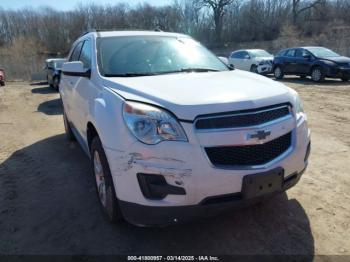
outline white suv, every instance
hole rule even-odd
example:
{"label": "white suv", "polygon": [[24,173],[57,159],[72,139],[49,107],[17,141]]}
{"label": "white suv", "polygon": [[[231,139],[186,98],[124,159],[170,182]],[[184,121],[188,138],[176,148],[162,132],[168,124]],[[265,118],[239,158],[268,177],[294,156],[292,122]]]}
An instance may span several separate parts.
{"label": "white suv", "polygon": [[60,92],[64,107],[64,121],[68,138],[77,140],[91,159],[99,199],[105,215],[112,223],[122,218],[136,225],[164,225],[180,223],[199,216],[212,215],[228,209],[248,204],[286,190],[297,183],[306,167],[310,148],[310,134],[299,97],[296,92],[282,84],[261,76],[238,70],[232,70],[199,43],[185,35],[172,33],[124,31],[120,32],[91,32],[84,35],[75,42],[69,55],[69,61],[63,65],[63,74],[60,86]]}
{"label": "white suv", "polygon": [[274,56],[266,51],[259,49],[247,49],[245,50],[239,50],[232,52],[229,58],[229,64],[233,66],[238,69],[252,72],[266,75],[267,74],[272,73],[272,68]]}

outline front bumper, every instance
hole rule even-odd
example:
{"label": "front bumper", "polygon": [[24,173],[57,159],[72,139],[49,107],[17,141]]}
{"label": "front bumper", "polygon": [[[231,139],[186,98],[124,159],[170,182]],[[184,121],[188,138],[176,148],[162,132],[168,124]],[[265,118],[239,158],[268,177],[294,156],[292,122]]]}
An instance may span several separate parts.
{"label": "front bumper", "polygon": [[332,67],[333,68],[328,68],[327,73],[326,71],[326,76],[332,78],[350,78],[350,68],[346,68]]}
{"label": "front bumper", "polygon": [[264,65],[259,65],[257,69],[259,74],[267,74],[272,73],[272,65],[270,64],[262,64]]}
{"label": "front bumper", "polygon": [[[104,145],[105,150],[112,174],[117,196],[120,202],[122,213],[129,222],[140,225],[150,225],[173,224],[176,218],[176,223],[190,220],[194,217],[205,215],[208,210],[207,200],[229,195],[234,197],[233,201],[210,205],[210,213],[214,215],[223,210],[248,204],[256,200],[247,201],[239,197],[242,190],[243,178],[248,175],[261,173],[278,168],[284,169],[284,180],[283,191],[296,184],[307,164],[305,157],[310,141],[310,135],[305,115],[298,120],[288,121],[269,126],[269,130],[277,137],[287,132],[292,132],[292,146],[283,156],[265,165],[242,169],[219,168],[212,165],[203,149],[206,146],[217,146],[230,144],[237,145],[243,141],[248,131],[239,129],[235,131],[199,133],[195,131],[192,123],[182,123],[188,138],[188,142],[176,142],[172,141],[162,142],[156,145],[146,145],[137,141],[125,131],[121,144],[121,148],[117,150],[109,148]],[[139,173],[157,175],[164,177],[168,185],[183,188],[186,194],[169,194],[161,200],[146,198],[140,187],[138,177]],[[184,211],[187,213],[182,217],[176,215]],[[140,212],[145,215],[140,217]]]}
{"label": "front bumper", "polygon": [[264,200],[278,194],[283,192],[297,184],[306,168],[299,173],[294,173],[284,180],[282,190],[252,199],[244,199],[241,192],[228,195],[224,195],[206,198],[197,205],[165,207],[141,205],[124,201],[119,201],[122,212],[125,219],[132,224],[140,226],[166,226],[185,223],[192,221],[198,218],[211,217],[216,216],[226,211],[242,208]]}

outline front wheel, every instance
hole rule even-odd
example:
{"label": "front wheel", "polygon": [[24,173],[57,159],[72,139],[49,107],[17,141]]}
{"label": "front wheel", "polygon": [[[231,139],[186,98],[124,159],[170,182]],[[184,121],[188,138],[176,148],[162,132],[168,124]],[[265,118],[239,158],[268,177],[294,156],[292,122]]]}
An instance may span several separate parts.
{"label": "front wheel", "polygon": [[325,76],[324,75],[323,71],[321,67],[314,67],[312,70],[311,75],[311,79],[315,82],[321,82],[323,81]]}
{"label": "front wheel", "polygon": [[53,79],[53,85],[52,83],[53,90],[54,88],[57,92],[59,88],[59,77],[57,76],[56,75]]}
{"label": "front wheel", "polygon": [[280,66],[276,66],[274,69],[274,75],[276,79],[282,79],[284,77],[284,73],[281,67]]}
{"label": "front wheel", "polygon": [[254,73],[258,73],[258,70],[256,65],[252,65],[250,69],[250,72]]}
{"label": "front wheel", "polygon": [[340,79],[344,82],[345,82],[349,81],[349,77],[343,77]]}
{"label": "front wheel", "polygon": [[110,222],[115,223],[122,220],[122,213],[121,213],[116,195],[111,173],[107,159],[101,142],[98,136],[95,136],[92,141],[90,149],[91,159],[96,184],[96,189],[98,196],[101,208],[103,212],[106,219]]}

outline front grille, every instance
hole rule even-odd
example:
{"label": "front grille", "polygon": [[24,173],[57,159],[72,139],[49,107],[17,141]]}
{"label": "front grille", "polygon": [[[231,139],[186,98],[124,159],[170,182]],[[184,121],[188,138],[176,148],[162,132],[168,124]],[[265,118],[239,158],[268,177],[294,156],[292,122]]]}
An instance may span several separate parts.
{"label": "front grille", "polygon": [[209,159],[214,166],[222,167],[229,166],[249,166],[262,165],[268,163],[282,154],[291,146],[291,139],[292,135],[291,132],[280,137],[266,143],[262,144],[239,146],[212,147],[206,147],[205,150],[207,154]]}
{"label": "front grille", "polygon": [[205,118],[206,117],[200,118],[195,122],[195,127],[198,129],[218,129],[227,128],[246,127],[258,125],[272,121],[281,118],[290,114],[289,105],[279,105],[278,107],[268,108],[262,108],[258,109],[241,111],[237,112],[230,113],[230,115],[222,115]]}

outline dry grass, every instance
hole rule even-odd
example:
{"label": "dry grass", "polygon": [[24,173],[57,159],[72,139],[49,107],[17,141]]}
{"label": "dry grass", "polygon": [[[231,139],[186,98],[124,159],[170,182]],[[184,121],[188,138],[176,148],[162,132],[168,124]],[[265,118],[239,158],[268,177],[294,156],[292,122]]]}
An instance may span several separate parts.
{"label": "dry grass", "polygon": [[0,67],[4,67],[6,74],[8,80],[26,80],[30,79],[32,73],[40,71],[43,65],[43,61],[44,59],[39,53],[42,48],[38,43],[38,42],[30,38],[21,37],[16,39],[12,45],[8,47],[4,47],[0,48]]}

